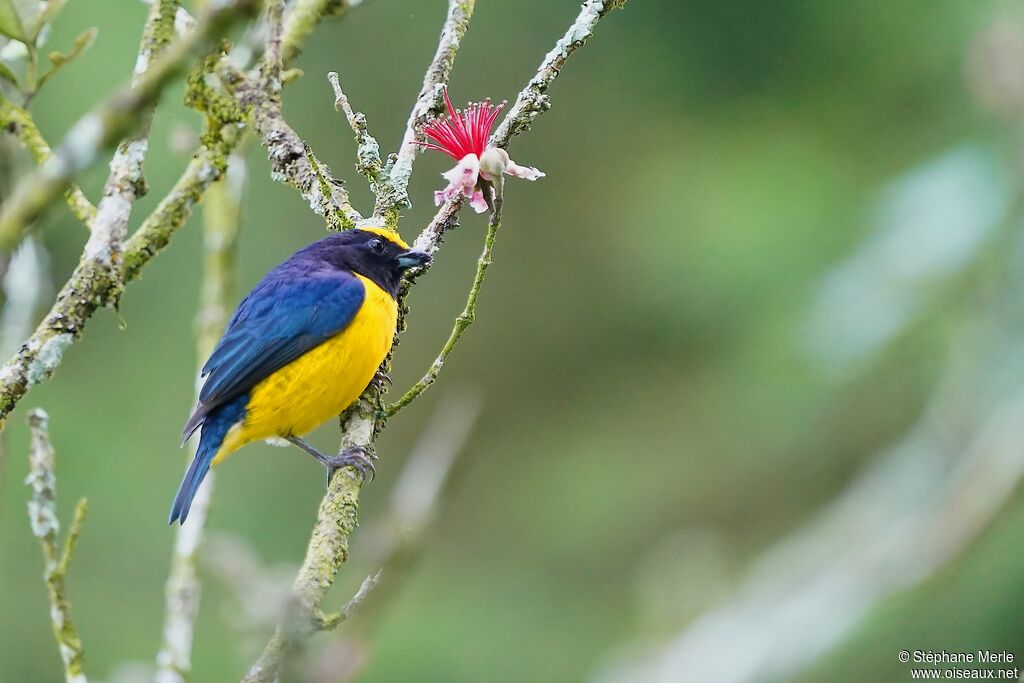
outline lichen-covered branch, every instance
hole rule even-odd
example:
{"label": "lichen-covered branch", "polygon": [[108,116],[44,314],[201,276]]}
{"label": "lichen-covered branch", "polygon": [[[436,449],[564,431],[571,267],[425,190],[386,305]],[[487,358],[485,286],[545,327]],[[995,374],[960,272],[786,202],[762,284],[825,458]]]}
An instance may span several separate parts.
{"label": "lichen-covered branch", "polygon": [[[64,351],[80,338],[88,320],[104,301],[109,300],[118,281],[113,280],[91,260],[83,257],[69,279],[61,289],[54,304],[32,335],[0,370],[0,427],[18,402],[32,386],[48,378],[61,363]],[[240,132],[235,125],[223,125],[221,137],[209,147],[202,147],[168,194],[125,244],[120,283],[127,283],[137,278],[142,268],[169,243],[171,237],[185,222],[209,185],[221,176],[226,166],[228,152],[236,144]]]}
{"label": "lichen-covered branch", "polygon": [[243,679],[243,683],[270,683],[276,680],[283,662],[296,651],[302,641],[325,626],[321,605],[324,597],[333,583],[337,569],[348,560],[348,540],[356,525],[358,509],[358,496],[361,485],[360,475],[352,467],[346,467],[336,473],[321,504],[305,558],[293,585],[291,605],[261,656]]}
{"label": "lichen-covered branch", "polygon": [[[113,303],[120,289],[120,265],[128,223],[134,203],[146,191],[143,173],[143,163],[148,151],[148,137],[153,114],[154,101],[139,108],[138,121],[130,135],[120,143],[109,165],[109,172],[85,248],[84,257],[93,261],[97,268],[107,271],[105,276],[114,283],[106,303]],[[143,31],[132,77],[132,87],[136,88],[141,84],[154,61],[173,39],[176,13],[180,3],[176,0],[155,0],[151,5]]]}
{"label": "lichen-covered branch", "polygon": [[401,208],[411,205],[407,191],[415,159],[421,150],[416,141],[423,141],[420,129],[425,122],[443,112],[442,88],[447,82],[455,59],[475,8],[475,0],[449,0],[447,16],[442,28],[436,52],[425,74],[421,89],[409,116],[402,142],[390,172],[390,182],[378,194],[374,214],[380,216],[395,214]]}
{"label": "lichen-covered branch", "polygon": [[457,317],[450,335],[425,375],[396,402],[388,406],[385,412],[385,418],[389,418],[416,399],[435,382],[448,357],[460,340],[467,328],[475,321],[477,300],[489,267],[492,262],[493,249],[501,218],[500,212],[495,211],[489,221],[482,252],[477,262],[477,266],[473,282],[469,291],[464,309]]}
{"label": "lichen-covered branch", "polygon": [[247,112],[252,128],[267,151],[272,177],[295,188],[309,204],[311,210],[330,221],[340,213],[343,228],[351,228],[363,217],[352,205],[343,182],[334,177],[328,166],[307,151],[305,143],[283,118],[279,97],[263,90],[258,79],[251,78],[223,61],[218,64],[218,75],[235,97],[243,111]]}
{"label": "lichen-covered branch", "polygon": [[338,72],[328,72],[328,78],[335,95],[335,109],[345,115],[350,127],[355,135],[357,146],[357,169],[370,183],[371,189],[375,189],[380,178],[381,168],[380,148],[378,142],[369,132],[365,114],[353,110],[342,88]]}
{"label": "lichen-covered branch", "polygon": [[[348,556],[348,539],[356,524],[359,494],[362,482],[354,468],[345,468],[333,477],[320,507],[305,559],[293,589],[295,608],[284,618],[257,662],[242,683],[269,683],[276,680],[285,659],[299,648],[302,642],[324,625],[322,601]],[[566,34],[542,63],[539,71],[516,101],[536,100],[527,93],[537,92],[543,94],[568,57],[592,32],[594,24],[612,9],[622,6],[622,1],[605,3],[588,0]],[[384,391],[381,382],[375,380],[342,418],[341,450],[357,446],[371,448],[383,424],[385,412],[381,404]],[[445,232],[456,224],[461,198],[445,204],[416,240],[416,247],[434,252],[439,248]],[[397,221],[395,197],[385,198],[378,194],[375,216],[365,221],[377,225],[393,224]],[[463,33],[458,33],[454,41],[443,32],[441,41],[455,46],[443,67],[445,80]],[[523,104],[516,115],[533,120],[546,106],[531,115],[529,106]],[[405,175],[406,184],[415,152],[404,163],[408,171],[398,171],[398,179]],[[410,119],[413,140],[419,129],[413,115]],[[432,88],[437,96],[442,79]],[[455,7],[466,3],[450,3],[450,14]],[[512,128],[507,119],[503,127]],[[512,136],[506,132],[505,143]],[[554,52],[563,56],[553,59]],[[397,177],[392,169],[392,181]],[[424,91],[429,92],[426,81]]]}
{"label": "lichen-covered branch", "polygon": [[18,241],[23,230],[60,194],[76,175],[93,164],[101,151],[112,146],[133,131],[150,107],[173,81],[184,73],[193,59],[210,51],[235,22],[250,12],[257,4],[256,0],[226,0],[218,3],[209,3],[209,11],[200,18],[194,30],[171,43],[153,63],[148,66],[143,77],[131,87],[122,89],[76,123],[49,160],[34,173],[21,182],[0,213],[0,247],[9,247]]}
{"label": "lichen-covered branch", "polygon": [[[49,313],[19,350],[0,370],[0,430],[12,409],[32,386],[48,378],[60,363],[65,350],[81,336],[85,324],[102,302],[112,301],[114,284],[124,285],[136,279],[145,265],[168,244],[171,238],[185,223],[209,186],[220,177],[226,168],[228,156],[238,143],[243,132],[232,118],[236,112],[218,111],[208,113],[208,129],[204,145],[197,150],[182,176],[136,232],[125,242],[120,282],[102,277],[84,258],[62,289]],[[283,47],[298,39],[286,23],[282,40]],[[184,10],[178,9],[178,25],[197,24]],[[221,11],[240,6],[240,2],[229,3]],[[286,66],[288,58],[286,53],[283,60]],[[188,35],[196,35],[194,27]]]}
{"label": "lichen-covered branch", "polygon": [[[196,354],[200,366],[210,354],[223,332],[235,294],[236,254],[238,223],[245,172],[244,159],[238,155],[233,155],[226,176],[211,186],[206,195],[203,215],[204,231],[204,265],[200,304],[196,319]],[[199,548],[201,544],[214,481],[215,473],[210,472],[194,498],[191,509],[189,524],[177,527],[170,571],[165,588],[165,612],[162,643],[157,659],[156,683],[184,683],[191,671],[191,658],[195,621],[198,613],[201,587],[197,569]],[[195,454],[194,441],[189,450],[189,461]]]}
{"label": "lichen-covered branch", "polygon": [[65,578],[86,516],[87,502],[83,497],[77,504],[69,531],[62,548],[59,543],[59,522],[56,509],[56,486],[54,453],[48,433],[48,415],[41,409],[35,409],[27,415],[31,433],[31,448],[29,458],[29,473],[26,482],[32,490],[28,511],[32,532],[39,539],[44,559],[44,577],[48,592],[53,632],[58,645],[67,683],[88,683],[83,668],[83,647],[71,617],[71,611],[65,583]]}
{"label": "lichen-covered branch", "polygon": [[[0,128],[5,129],[14,134],[37,163],[41,165],[49,161],[53,155],[53,151],[36,125],[29,111],[12,103],[0,93]],[[64,196],[71,211],[86,227],[90,226],[96,214],[96,209],[84,194],[76,183],[71,183],[65,191]]]}
{"label": "lichen-covered branch", "polygon": [[365,531],[367,563],[379,568],[377,586],[373,593],[363,597],[360,613],[362,619],[373,619],[401,584],[405,575],[414,564],[423,546],[425,538],[458,474],[465,445],[481,412],[482,400],[474,392],[445,397],[438,406],[410,455],[392,490],[386,512]]}

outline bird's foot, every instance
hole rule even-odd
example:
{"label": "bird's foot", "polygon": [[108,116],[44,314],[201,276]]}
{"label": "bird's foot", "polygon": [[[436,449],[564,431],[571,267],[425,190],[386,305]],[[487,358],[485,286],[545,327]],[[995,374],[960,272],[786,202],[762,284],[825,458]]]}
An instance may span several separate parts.
{"label": "bird's foot", "polygon": [[386,372],[379,370],[375,373],[374,381],[390,386],[394,383],[391,378]]}
{"label": "bird's foot", "polygon": [[324,462],[327,468],[327,481],[328,486],[335,472],[345,467],[353,467],[358,473],[362,480],[367,481],[367,476],[369,472],[369,481],[373,480],[376,471],[374,462],[378,457],[371,447],[355,446],[346,449],[336,456],[328,456]]}

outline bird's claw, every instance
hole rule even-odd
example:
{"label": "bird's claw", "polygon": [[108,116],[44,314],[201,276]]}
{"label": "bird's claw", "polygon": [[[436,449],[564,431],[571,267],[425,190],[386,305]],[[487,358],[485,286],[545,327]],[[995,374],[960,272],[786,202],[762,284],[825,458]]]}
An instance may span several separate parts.
{"label": "bird's claw", "polygon": [[387,385],[392,387],[393,383],[392,378],[385,371],[377,370],[373,380]]}
{"label": "bird's claw", "polygon": [[[325,463],[327,467],[327,481],[329,485],[334,473],[345,467],[351,467],[355,469],[363,481],[372,481],[376,473],[374,461],[378,458],[373,449],[361,446],[355,446],[344,450],[338,455],[327,459]],[[366,478],[369,472],[369,479]]]}

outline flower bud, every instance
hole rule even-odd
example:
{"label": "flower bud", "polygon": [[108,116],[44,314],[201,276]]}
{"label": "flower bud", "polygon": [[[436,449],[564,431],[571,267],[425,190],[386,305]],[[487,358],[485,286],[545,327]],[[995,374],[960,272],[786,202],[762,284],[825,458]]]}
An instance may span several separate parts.
{"label": "flower bud", "polygon": [[488,147],[479,159],[479,170],[484,179],[491,181],[503,175],[510,161],[510,157],[506,151],[500,148],[494,147]]}

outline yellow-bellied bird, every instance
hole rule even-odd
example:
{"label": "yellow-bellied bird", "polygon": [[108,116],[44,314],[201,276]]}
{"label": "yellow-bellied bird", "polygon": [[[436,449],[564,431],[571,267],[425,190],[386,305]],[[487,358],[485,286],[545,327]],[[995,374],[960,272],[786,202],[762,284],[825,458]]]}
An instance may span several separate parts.
{"label": "yellow-bellied bird", "polygon": [[426,265],[431,258],[425,253],[411,249],[396,233],[382,228],[362,228],[332,234],[304,248],[270,271],[241,302],[202,371],[204,379],[197,407],[184,428],[183,441],[201,428],[197,453],[185,475],[172,506],[168,522],[185,521],[194,496],[209,469],[246,444],[255,440],[282,438],[307,451],[328,468],[328,476],[337,468],[353,464],[362,474],[373,465],[359,448],[332,457],[321,453],[300,438],[321,424],[344,411],[366,388],[391,348],[397,324],[397,295],[403,273],[407,268]]}

